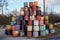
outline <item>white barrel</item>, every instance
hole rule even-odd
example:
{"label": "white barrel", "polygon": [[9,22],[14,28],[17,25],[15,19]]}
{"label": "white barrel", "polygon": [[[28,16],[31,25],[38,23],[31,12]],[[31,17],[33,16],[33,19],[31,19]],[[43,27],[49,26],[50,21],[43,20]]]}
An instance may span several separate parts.
{"label": "white barrel", "polygon": [[30,20],[35,20],[35,16],[30,16]]}
{"label": "white barrel", "polygon": [[39,26],[34,26],[33,30],[34,28],[34,31],[39,31]]}
{"label": "white barrel", "polygon": [[34,25],[39,25],[39,24],[38,20],[34,20]]}
{"label": "white barrel", "polygon": [[20,11],[20,15],[24,16],[24,11]]}
{"label": "white barrel", "polygon": [[27,26],[27,31],[32,31],[32,26],[27,25],[29,26]]}

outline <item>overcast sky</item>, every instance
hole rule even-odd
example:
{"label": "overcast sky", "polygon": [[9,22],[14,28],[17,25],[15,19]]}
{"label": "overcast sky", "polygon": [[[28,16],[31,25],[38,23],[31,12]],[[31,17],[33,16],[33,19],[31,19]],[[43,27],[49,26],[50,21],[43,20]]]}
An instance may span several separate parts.
{"label": "overcast sky", "polygon": [[[24,2],[31,2],[38,1],[38,5],[41,6],[41,10],[43,11],[43,0],[7,0],[9,5],[8,4],[9,11],[11,11],[17,8],[18,12],[22,6],[23,8],[24,6]],[[55,11],[59,13],[60,11],[60,0],[45,0],[46,4],[47,7],[51,8],[51,6],[54,10],[52,11]],[[47,10],[50,11],[50,10],[51,9]]]}

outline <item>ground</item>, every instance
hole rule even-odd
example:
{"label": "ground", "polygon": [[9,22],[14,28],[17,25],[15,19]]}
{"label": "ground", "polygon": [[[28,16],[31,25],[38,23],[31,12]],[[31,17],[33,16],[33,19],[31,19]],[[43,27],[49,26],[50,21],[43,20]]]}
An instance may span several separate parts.
{"label": "ground", "polygon": [[14,37],[5,35],[4,30],[6,29],[0,29],[0,40],[60,40],[60,34],[52,37],[46,38],[33,38],[21,37]]}

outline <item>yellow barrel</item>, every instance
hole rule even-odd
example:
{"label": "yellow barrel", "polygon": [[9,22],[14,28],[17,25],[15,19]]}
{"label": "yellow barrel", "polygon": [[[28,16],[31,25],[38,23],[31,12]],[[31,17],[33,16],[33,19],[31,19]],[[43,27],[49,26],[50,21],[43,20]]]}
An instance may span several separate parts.
{"label": "yellow barrel", "polygon": [[6,30],[11,30],[11,28],[12,30],[11,25],[6,25]]}
{"label": "yellow barrel", "polygon": [[38,10],[41,10],[41,7],[38,7]]}
{"label": "yellow barrel", "polygon": [[53,29],[53,24],[49,24],[49,29]]}
{"label": "yellow barrel", "polygon": [[36,6],[38,6],[38,1],[35,1],[34,4]]}
{"label": "yellow barrel", "polygon": [[12,19],[12,21],[16,21],[16,17],[13,16]]}
{"label": "yellow barrel", "polygon": [[48,20],[48,16],[44,16],[46,21]]}
{"label": "yellow barrel", "polygon": [[24,16],[24,11],[20,11],[20,15],[23,16]]}
{"label": "yellow barrel", "polygon": [[34,28],[34,31],[39,31],[39,26],[34,26],[33,30]]}
{"label": "yellow barrel", "polygon": [[32,26],[28,25],[27,27],[27,31],[32,31]]}
{"label": "yellow barrel", "polygon": [[49,21],[45,21],[45,24],[49,24]]}
{"label": "yellow barrel", "polygon": [[35,16],[30,16],[30,20],[35,20]]}

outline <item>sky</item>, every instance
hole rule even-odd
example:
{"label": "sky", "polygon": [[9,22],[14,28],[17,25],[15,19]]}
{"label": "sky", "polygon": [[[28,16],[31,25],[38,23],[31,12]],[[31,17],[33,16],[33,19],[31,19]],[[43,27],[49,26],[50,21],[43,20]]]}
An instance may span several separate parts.
{"label": "sky", "polygon": [[[8,8],[10,12],[11,11],[17,9],[19,12],[20,10],[21,9],[19,8],[24,7],[24,2],[31,2],[38,1],[38,6],[40,6],[42,11],[43,11],[43,0],[7,0],[8,4]],[[60,13],[60,0],[45,0],[46,4],[46,9],[48,6],[48,11],[50,12],[52,10],[50,10],[52,6],[53,11],[58,12],[56,13]]]}

